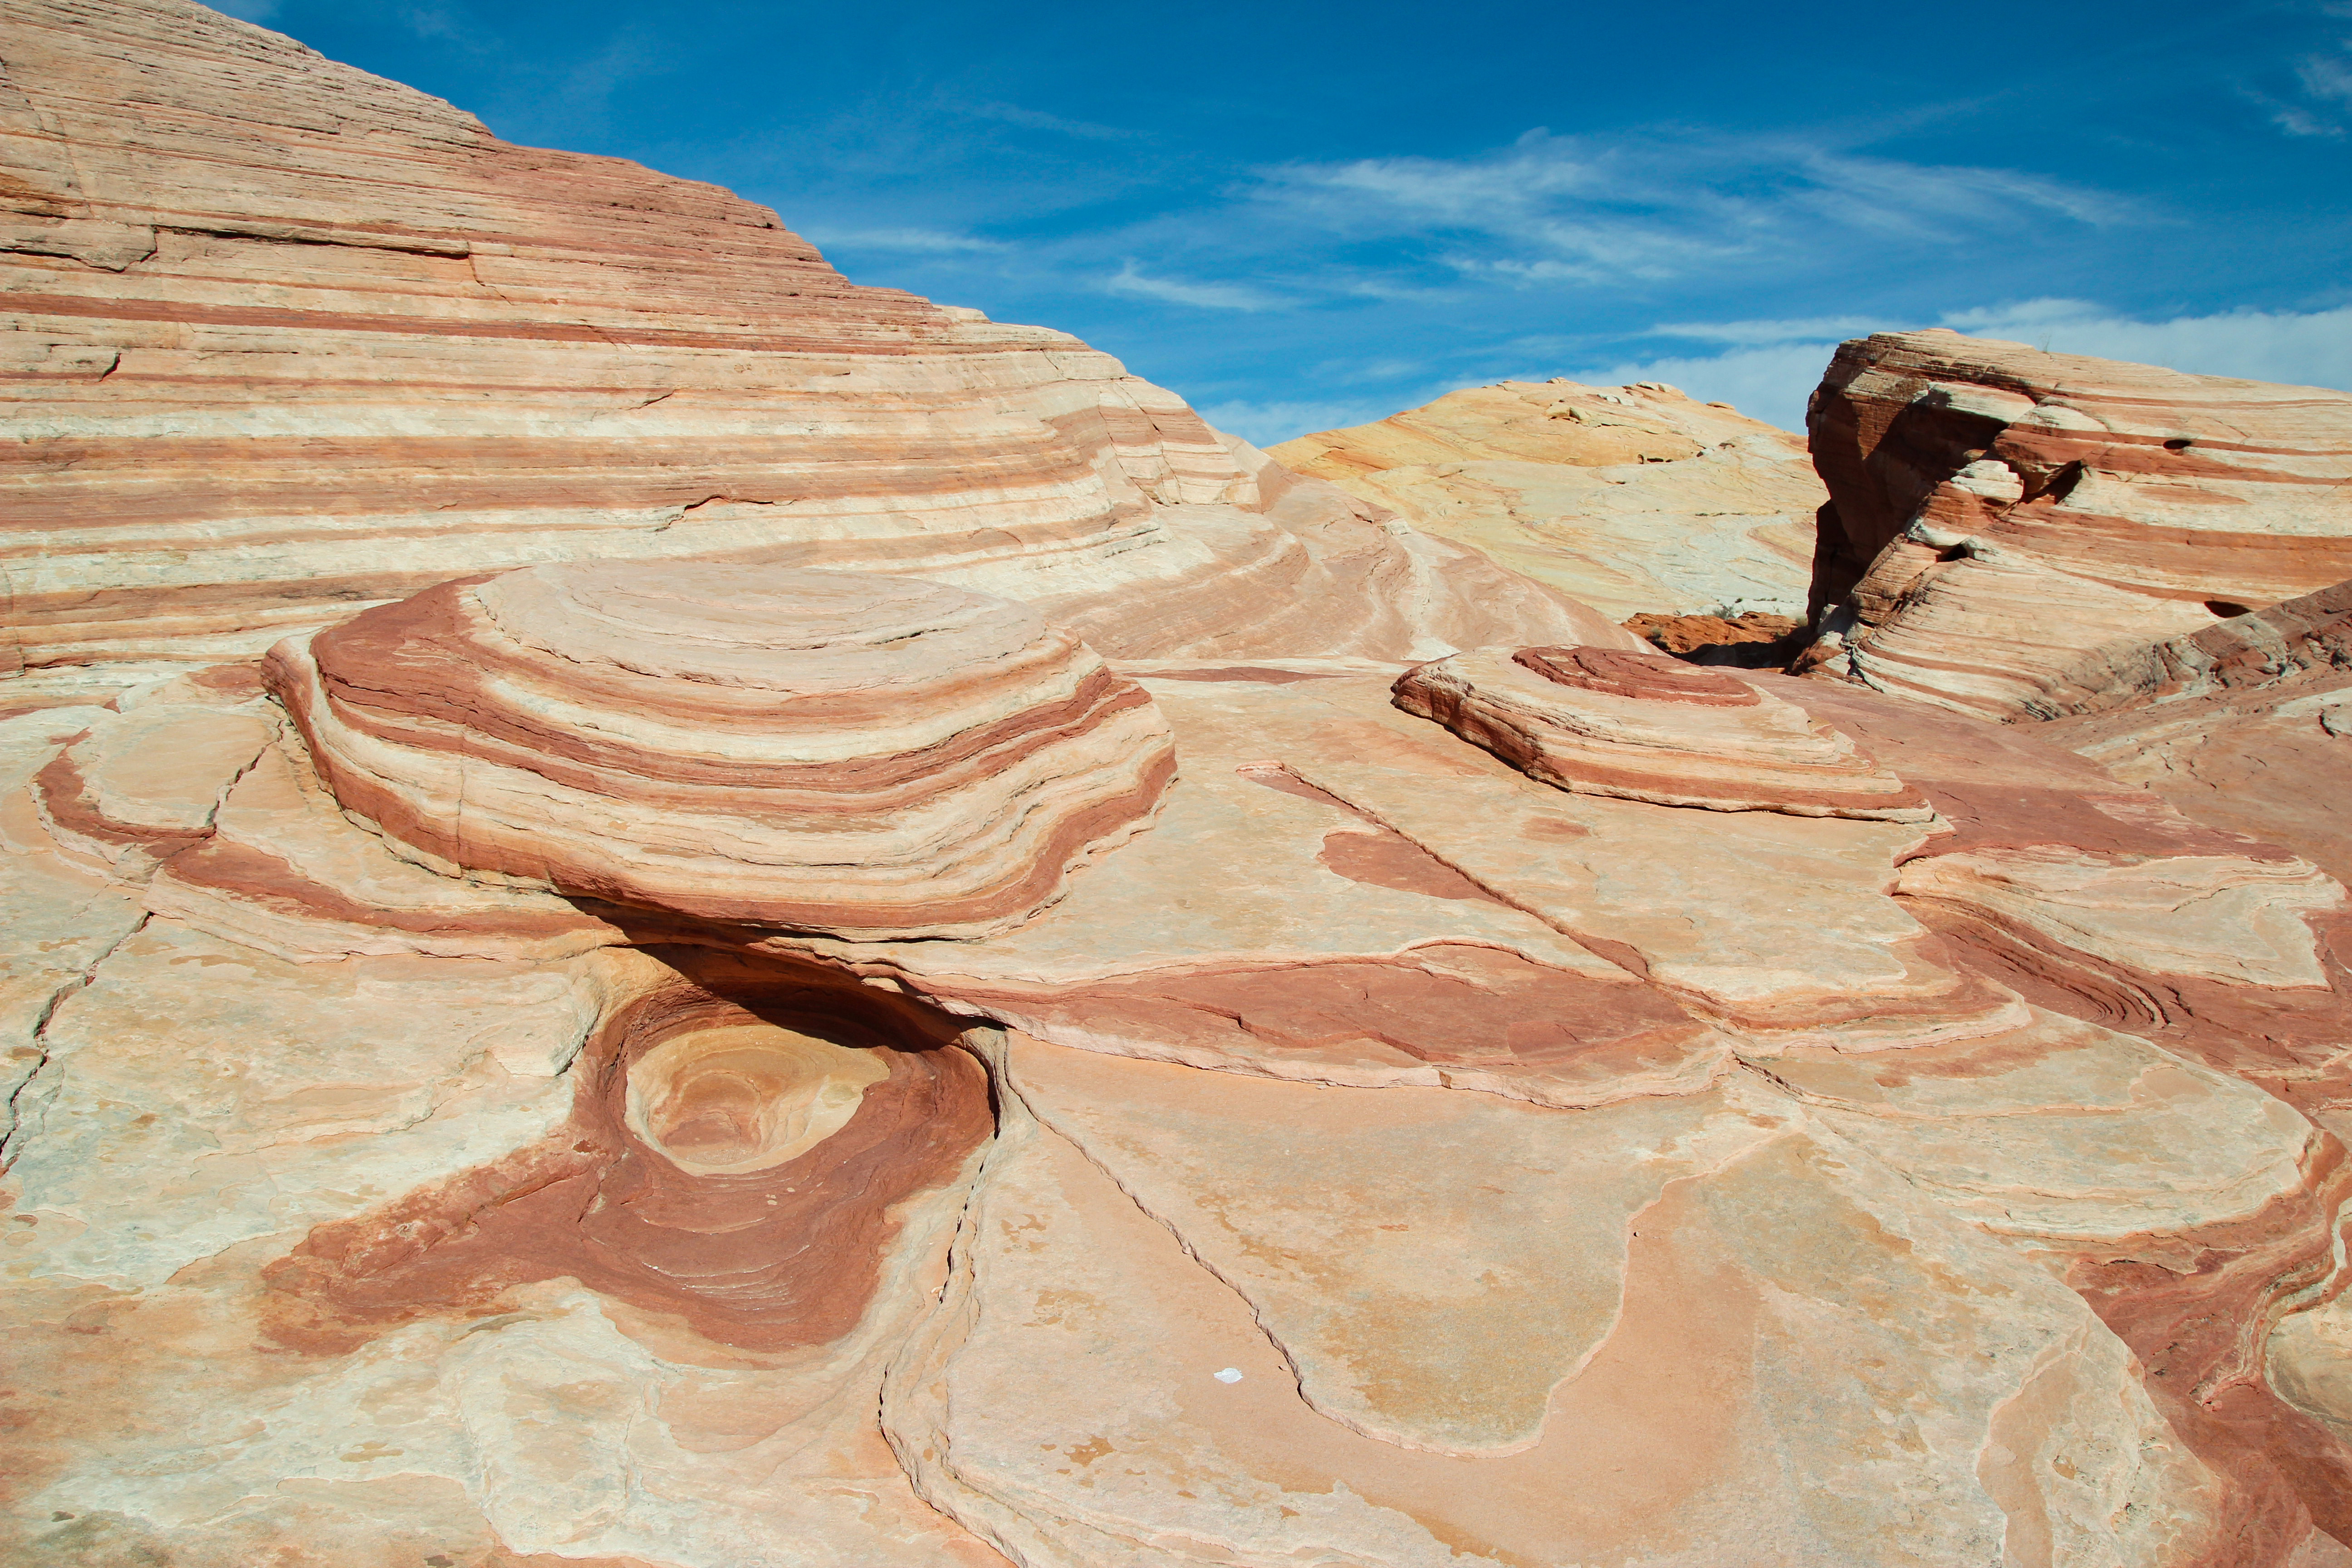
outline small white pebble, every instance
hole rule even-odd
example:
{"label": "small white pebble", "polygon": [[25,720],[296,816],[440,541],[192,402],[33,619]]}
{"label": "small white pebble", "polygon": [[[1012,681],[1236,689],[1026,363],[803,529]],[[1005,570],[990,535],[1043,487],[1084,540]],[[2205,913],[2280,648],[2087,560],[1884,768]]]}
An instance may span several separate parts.
{"label": "small white pebble", "polygon": [[1230,1384],[1243,1380],[1244,1374],[1239,1369],[1229,1367],[1219,1371],[1213,1374],[1218,1381]]}

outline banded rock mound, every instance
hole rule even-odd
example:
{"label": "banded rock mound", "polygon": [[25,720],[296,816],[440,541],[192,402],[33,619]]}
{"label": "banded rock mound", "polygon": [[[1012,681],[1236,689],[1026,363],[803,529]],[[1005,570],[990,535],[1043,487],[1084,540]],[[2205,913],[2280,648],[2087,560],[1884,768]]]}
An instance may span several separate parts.
{"label": "banded rock mound", "polygon": [[2052,737],[2101,763],[2118,777],[2147,785],[2200,820],[2294,847],[2340,879],[2352,875],[2352,798],[2340,785],[2352,754],[2352,581],[2225,620],[2200,631],[2110,660],[2117,677],[2087,711],[2051,721]]}
{"label": "banded rock mound", "polygon": [[705,919],[866,937],[973,936],[1019,924],[1060,893],[1067,869],[1146,821],[1176,766],[1169,730],[1147,695],[1067,633],[1046,628],[1028,607],[923,581],[777,568],[572,563],[447,584],[274,649],[267,671],[339,802],[451,875],[492,872],[546,890]]}
{"label": "banded rock mound", "polygon": [[1840,347],[1811,408],[1812,451],[1831,498],[1822,513],[1811,607],[1821,638],[1802,661],[1888,690],[1994,718],[2044,717],[2112,705],[2138,684],[2152,647],[2352,576],[2352,394],[2220,378],[2035,350],[1937,331],[1858,339]]}
{"label": "banded rock mound", "polygon": [[1410,532],[1329,487],[1300,481],[1073,337],[847,281],[766,208],[624,162],[504,144],[467,113],[183,0],[12,0],[0,103],[0,411],[23,437],[0,454],[0,561],[10,595],[0,659],[0,708],[21,708],[262,651],[279,638],[461,575],[564,559],[701,559],[916,574],[1036,605],[1108,652],[1133,656],[1302,652],[1417,658],[1507,637],[1611,638],[1594,616],[1444,541]]}
{"label": "banded rock mound", "polygon": [[1371,425],[1307,435],[1268,449],[1276,461],[1402,515],[1419,530],[1460,542],[1622,621],[1633,616],[1794,616],[1801,611],[1822,489],[1794,437],[1720,405],[1701,405],[1658,383],[1601,389],[1559,380],[1463,389]]}
{"label": "banded rock mound", "polygon": [[1671,805],[1925,822],[1935,816],[1921,795],[1861,753],[1851,740],[1790,703],[1725,674],[1661,656],[1590,647],[1477,650],[1415,668],[1395,682],[1396,706],[1443,724],[1538,779],[1564,789]]}

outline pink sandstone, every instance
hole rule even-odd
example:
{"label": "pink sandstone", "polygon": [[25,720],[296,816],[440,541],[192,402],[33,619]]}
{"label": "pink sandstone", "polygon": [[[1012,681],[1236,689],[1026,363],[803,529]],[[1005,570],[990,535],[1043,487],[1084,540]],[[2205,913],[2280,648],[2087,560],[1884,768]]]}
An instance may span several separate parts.
{"label": "pink sandstone", "polygon": [[[1679,666],[1550,594],[1385,526],[1307,481],[1202,497],[1253,464],[1076,345],[849,286],[733,198],[597,161],[502,148],[451,110],[175,0],[43,0],[7,52],[29,205],[7,255],[92,313],[43,316],[88,461],[18,490],[28,505],[113,504],[84,561],[30,600],[26,711],[0,719],[0,1556],[182,1568],[1107,1568],[1321,1563],[1419,1568],[2019,1563],[2066,1568],[2341,1568],[2352,1560],[2352,1320],[2342,1237],[2352,1184],[2352,902],[2316,851],[2212,821],[2051,742],[2221,699],[2281,705],[2333,691],[2331,601],[2264,606],[2125,667],[2180,687],[2036,729],[1837,680]],[[212,441],[260,405],[265,376],[206,371],[132,300],[203,347],[400,328],[383,400],[274,385],[307,433],[200,483],[224,447],[165,450],[105,399],[167,397]],[[556,434],[536,449],[487,401],[483,438],[416,435],[469,374],[538,387]],[[1709,800],[1578,787],[1609,747],[1648,755]],[[632,350],[679,373],[667,400],[587,392],[620,359],[596,334],[655,333]],[[439,532],[380,498],[472,473],[488,499]],[[703,478],[796,484],[782,529],[741,498],[688,519]],[[810,856],[794,790],[827,792],[858,853]],[[733,453],[656,501],[664,458],[700,427]],[[646,200],[593,259],[575,203],[619,191]],[[914,918],[924,853],[985,919]],[[784,405],[811,433],[761,445],[727,422]],[[870,854],[927,808],[940,831]]]}
{"label": "pink sandstone", "polygon": [[1047,629],[1028,607],[916,579],[732,565],[573,563],[451,584],[277,647],[264,668],[340,803],[438,870],[498,874],[523,886],[701,919],[866,936],[981,936],[1021,923],[1060,894],[1066,871],[1145,822],[1176,766],[1171,735],[1148,696],[1066,632]]}
{"label": "pink sandstone", "polygon": [[1819,640],[1801,662],[1887,689],[1990,717],[2048,717],[2105,703],[2116,688],[2138,684],[2150,645],[2197,636],[2220,622],[2352,576],[2352,395],[2210,377],[2038,351],[1938,331],[1860,339],[1841,347],[1812,405],[1813,454],[1829,489],[1811,597]]}

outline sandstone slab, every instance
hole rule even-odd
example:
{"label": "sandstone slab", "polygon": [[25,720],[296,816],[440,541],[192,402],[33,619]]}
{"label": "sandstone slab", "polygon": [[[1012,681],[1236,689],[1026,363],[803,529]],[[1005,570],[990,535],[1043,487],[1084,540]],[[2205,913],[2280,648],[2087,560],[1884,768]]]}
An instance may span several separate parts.
{"label": "sandstone slab", "polygon": [[1588,647],[1475,651],[1413,668],[1394,687],[1397,706],[1443,724],[1545,782],[1568,790],[1670,805],[1925,822],[1933,815],[1919,795],[1859,752],[1851,740],[1810,719],[1801,710],[1730,677],[1657,656]]}

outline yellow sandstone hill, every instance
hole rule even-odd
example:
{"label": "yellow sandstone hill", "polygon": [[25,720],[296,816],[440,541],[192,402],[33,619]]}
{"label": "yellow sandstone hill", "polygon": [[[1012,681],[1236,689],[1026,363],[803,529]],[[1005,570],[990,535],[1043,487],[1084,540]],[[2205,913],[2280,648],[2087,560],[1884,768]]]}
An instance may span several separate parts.
{"label": "yellow sandstone hill", "polygon": [[1622,620],[1638,614],[1802,616],[1813,548],[1814,512],[1826,498],[1801,438],[1718,404],[1701,404],[1660,383],[1601,389],[1557,379],[1467,388],[1370,425],[1305,436],[1268,449],[1286,467],[1397,511],[1422,531],[1465,544]]}

